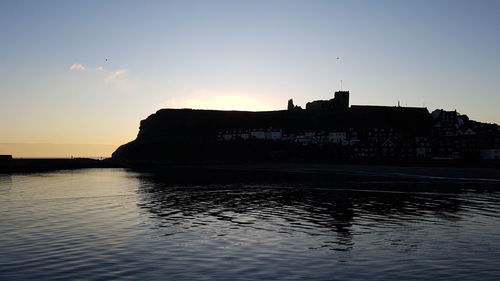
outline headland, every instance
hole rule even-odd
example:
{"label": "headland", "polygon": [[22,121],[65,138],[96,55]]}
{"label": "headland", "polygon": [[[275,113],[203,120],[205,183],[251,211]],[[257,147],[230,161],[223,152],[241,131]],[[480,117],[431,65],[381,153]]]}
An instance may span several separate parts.
{"label": "headland", "polygon": [[161,109],[140,122],[139,132],[136,139],[119,147],[110,159],[100,160],[79,158],[67,159],[0,159],[0,172],[37,172],[66,169],[120,167],[160,173],[179,180],[188,179],[196,181],[225,180],[243,181],[247,179],[258,178],[275,181],[283,179],[300,180],[326,179],[331,181],[331,176],[343,174],[390,178],[408,178],[425,180],[500,181],[500,129],[499,125],[477,122],[455,111],[436,110],[431,113],[427,108],[394,106],[377,106],[349,105],[349,91],[338,91],[331,100],[314,101],[307,104],[305,110],[294,104],[290,99],[286,110],[256,112],[182,109]]}
{"label": "headland", "polygon": [[407,164],[451,162],[481,163],[500,159],[500,127],[495,124],[482,123],[471,120],[466,116],[455,111],[436,110],[430,113],[427,108],[392,106],[377,106],[349,105],[349,91],[338,91],[332,99],[307,103],[305,110],[295,105],[291,99],[286,110],[259,112],[202,110],[184,109],[161,109],[141,122],[139,132],[136,139],[118,148],[113,154],[113,159],[124,163],[163,162],[211,162],[229,161],[313,163],[387,163],[392,165]]}

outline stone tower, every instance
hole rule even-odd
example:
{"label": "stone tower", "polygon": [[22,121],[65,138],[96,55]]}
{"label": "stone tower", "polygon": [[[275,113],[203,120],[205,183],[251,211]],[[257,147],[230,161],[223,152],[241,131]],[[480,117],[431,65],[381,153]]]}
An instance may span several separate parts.
{"label": "stone tower", "polygon": [[336,91],[334,95],[334,102],[335,100],[334,107],[335,109],[339,109],[344,110],[349,108],[349,91]]}
{"label": "stone tower", "polygon": [[295,107],[293,103],[293,99],[289,99],[291,100],[288,100],[288,105],[287,109],[289,110],[293,110]]}

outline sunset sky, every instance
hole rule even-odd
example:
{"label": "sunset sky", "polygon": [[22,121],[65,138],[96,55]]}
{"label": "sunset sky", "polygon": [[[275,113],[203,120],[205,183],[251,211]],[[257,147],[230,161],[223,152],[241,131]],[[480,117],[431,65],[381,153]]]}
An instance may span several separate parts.
{"label": "sunset sky", "polygon": [[500,1],[491,0],[373,1],[188,1],[0,1],[0,154],[12,154],[17,157],[109,156],[115,147],[134,139],[138,131],[139,122],[162,107],[189,108],[264,110],[285,109],[289,98],[302,107],[309,101],[331,98],[343,79],[343,89],[351,91],[351,104],[397,105],[424,106],[431,111],[438,108],[459,111],[478,121],[500,123]]}

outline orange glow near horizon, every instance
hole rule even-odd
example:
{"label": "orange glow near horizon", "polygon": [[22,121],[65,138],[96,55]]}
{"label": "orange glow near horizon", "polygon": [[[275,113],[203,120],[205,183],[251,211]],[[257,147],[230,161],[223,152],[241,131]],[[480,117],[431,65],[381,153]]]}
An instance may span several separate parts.
{"label": "orange glow near horizon", "polygon": [[[284,109],[285,102],[265,95],[248,93],[205,90],[198,90],[185,95],[178,95],[151,109],[140,116],[130,117],[127,123],[117,123],[112,120],[100,120],[106,125],[96,126],[99,121],[93,116],[77,120],[78,125],[62,119],[50,120],[52,125],[42,130],[34,122],[22,127],[11,127],[11,131],[17,133],[0,140],[0,154],[11,155],[15,158],[59,158],[82,157],[110,157],[119,146],[133,140],[137,134],[140,121],[146,118],[157,109],[164,108],[182,108],[224,110],[255,111],[263,111]],[[96,140],[111,140],[113,144],[77,144],[81,142],[91,142]],[[65,142],[59,145],[57,141]]]}
{"label": "orange glow near horizon", "polygon": [[98,157],[110,157],[119,145],[93,144],[58,144],[36,143],[31,144],[23,143],[0,143],[0,154],[7,155],[11,155],[15,158],[59,158],[82,157],[87,157],[91,158]]}

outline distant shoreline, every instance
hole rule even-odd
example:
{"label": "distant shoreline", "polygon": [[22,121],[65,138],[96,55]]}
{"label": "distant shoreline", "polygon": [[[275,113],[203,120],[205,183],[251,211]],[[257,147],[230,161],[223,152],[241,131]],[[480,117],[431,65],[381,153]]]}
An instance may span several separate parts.
{"label": "distant shoreline", "polygon": [[18,173],[41,172],[48,172],[58,170],[67,170],[89,168],[109,168],[118,167],[120,166],[107,160],[99,160],[91,158],[15,158],[10,160],[0,161],[0,173]]}
{"label": "distant shoreline", "polygon": [[99,160],[88,158],[76,158],[72,159],[50,158],[39,159],[32,158],[28,159],[13,159],[9,161],[0,162],[0,173],[13,173],[46,172],[61,170],[67,170],[91,168],[123,168],[150,173],[169,178],[173,181],[186,182],[192,181],[197,182],[224,181],[230,182],[263,181],[288,181],[293,182],[297,181],[308,182],[320,181],[324,182],[333,181],[340,177],[355,178],[383,178],[389,180],[411,179],[417,181],[475,181],[488,182],[500,185],[500,166],[496,162],[489,166],[473,166],[467,167],[461,166],[425,165],[401,165],[379,164],[339,163],[335,164],[325,163],[268,163],[218,162],[201,163],[147,162],[119,162],[112,159]]}

